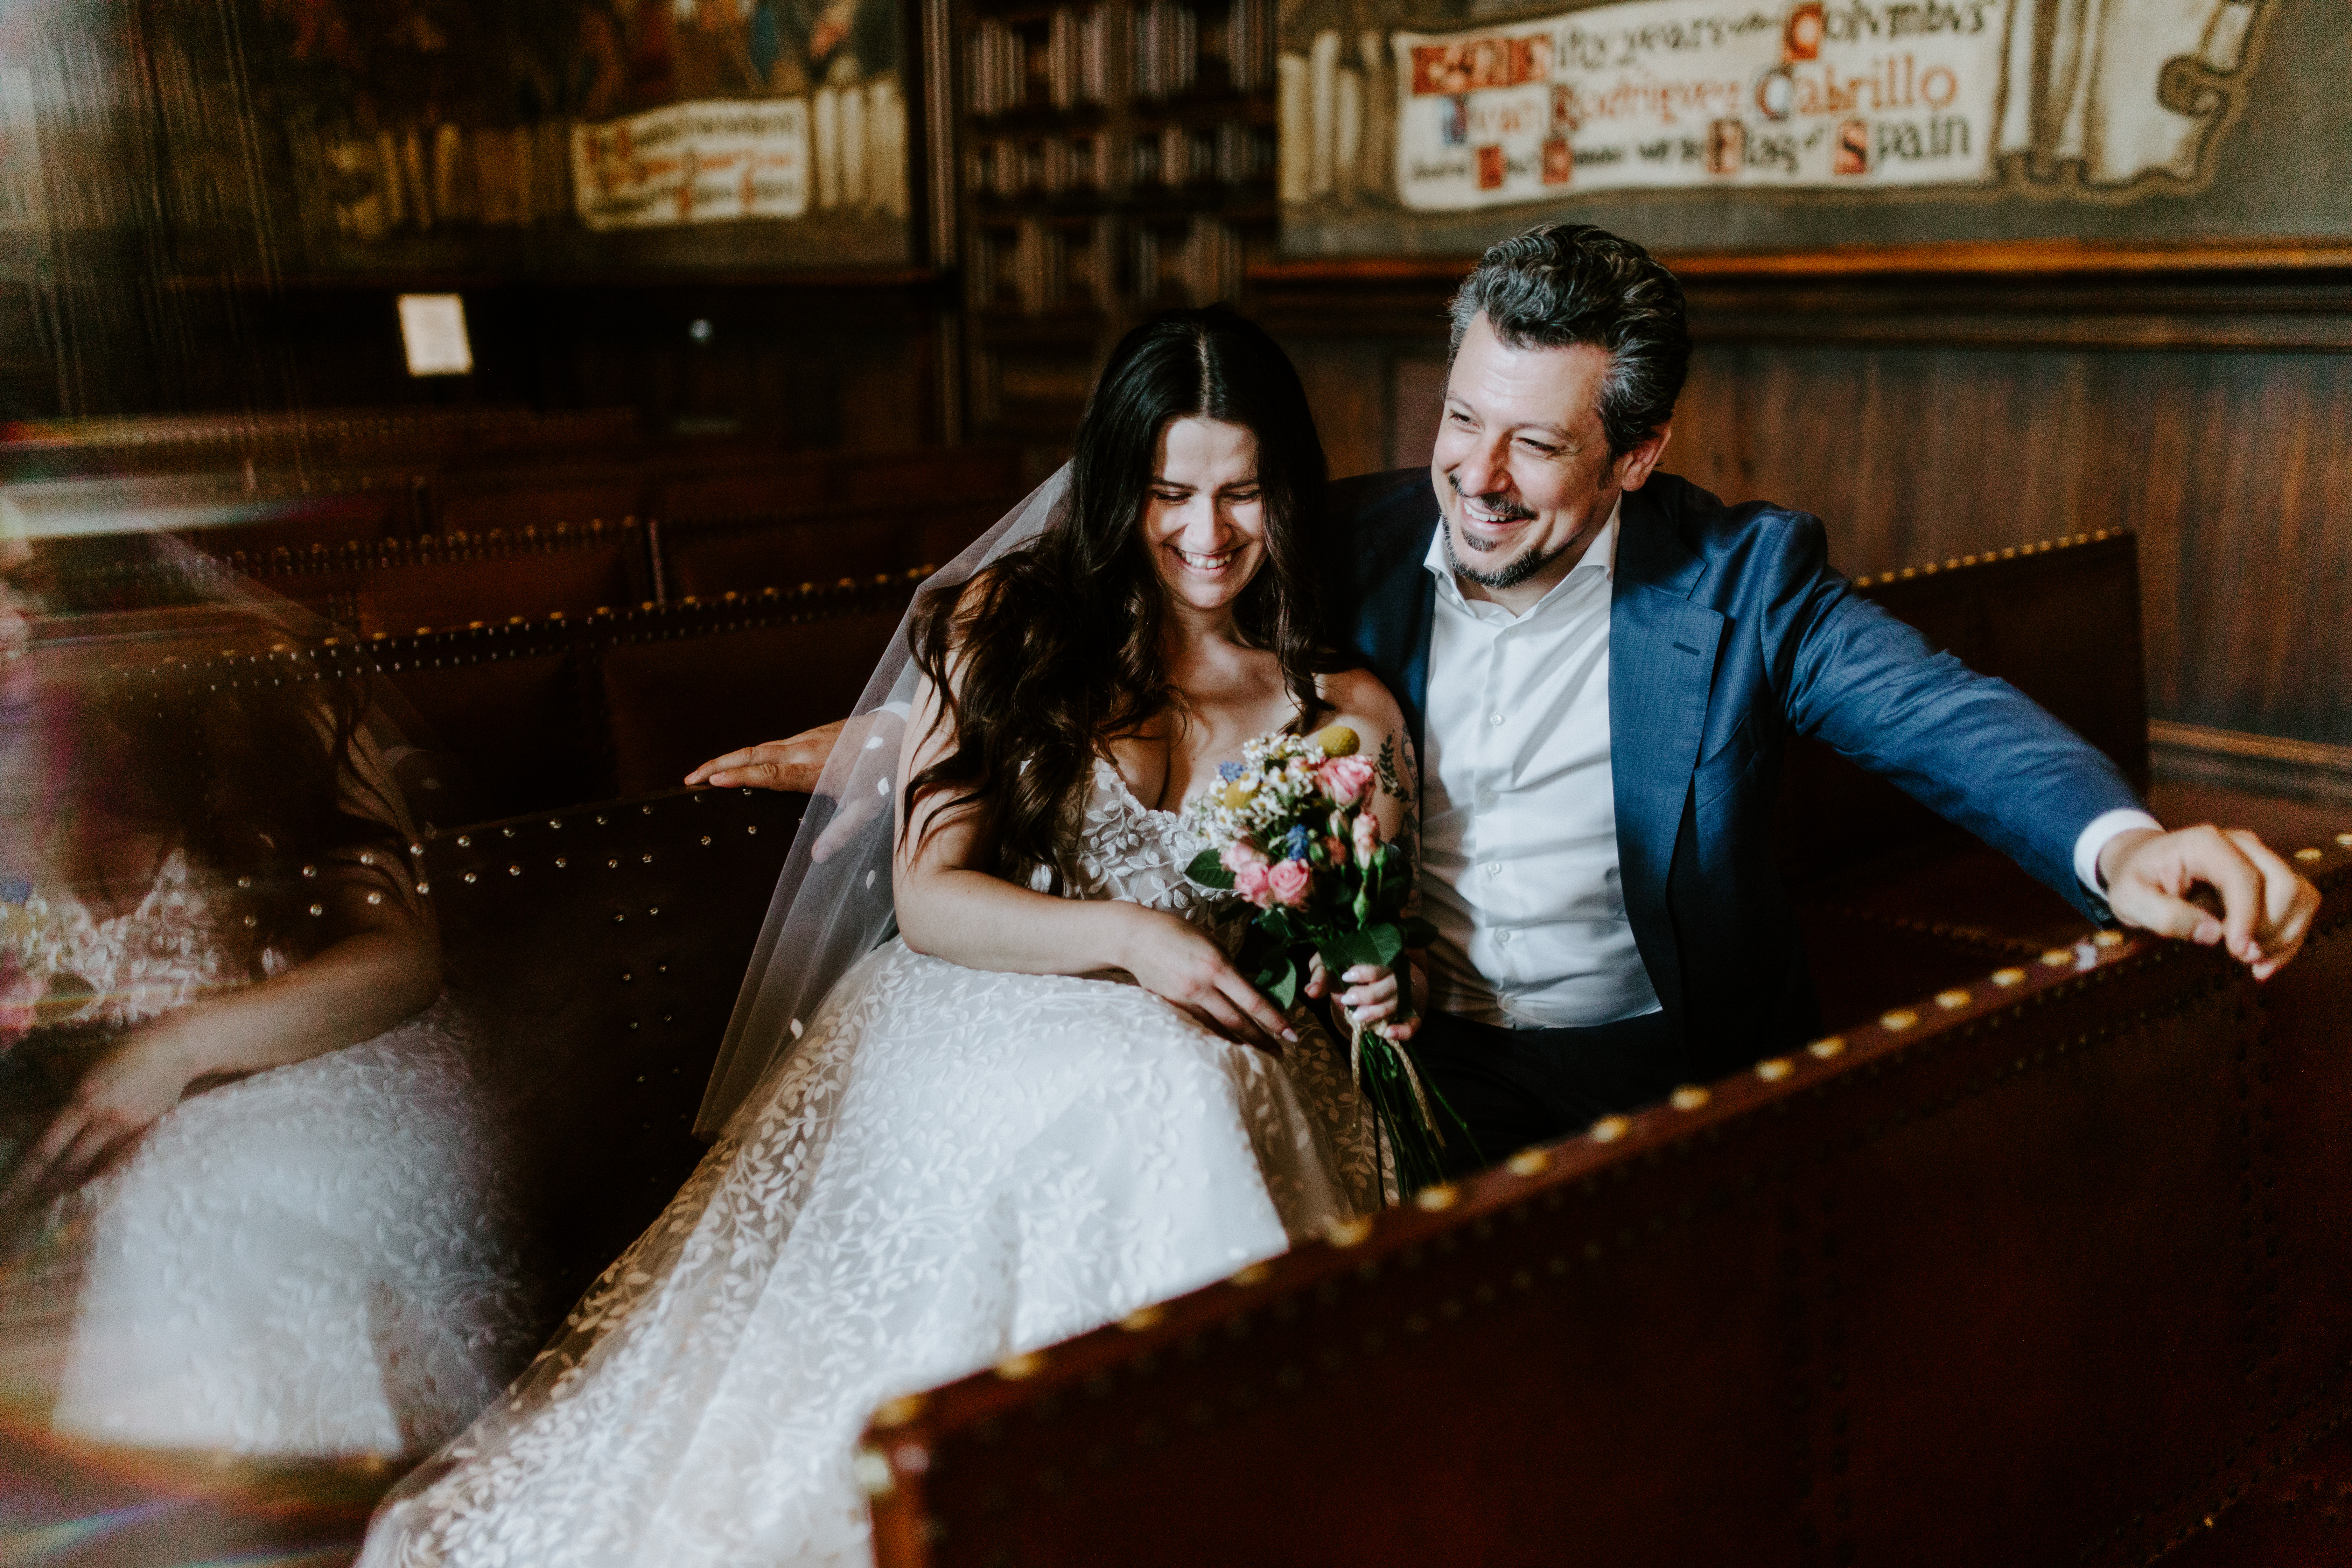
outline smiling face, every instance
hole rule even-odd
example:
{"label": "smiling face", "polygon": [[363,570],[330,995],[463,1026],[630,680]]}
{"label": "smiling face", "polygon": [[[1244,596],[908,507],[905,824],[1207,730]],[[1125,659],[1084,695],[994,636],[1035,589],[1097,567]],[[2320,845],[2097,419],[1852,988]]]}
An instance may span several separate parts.
{"label": "smiling face", "polygon": [[1161,583],[1177,608],[1213,616],[1227,612],[1266,559],[1266,525],[1263,494],[1257,479],[1257,439],[1248,428],[1197,416],[1171,420],[1161,430],[1142,522],[1142,536]]}
{"label": "smiling face", "polygon": [[1444,407],[1432,460],[1433,481],[1444,521],[1447,559],[1465,591],[1523,614],[1571,570],[1611,516],[1622,491],[1640,488],[1654,468],[1670,433],[1664,426],[1626,454],[1612,455],[1599,414],[1601,393],[1611,364],[1608,352],[1593,344],[1515,349],[1501,342],[1482,313],[1467,328],[1450,372]]}

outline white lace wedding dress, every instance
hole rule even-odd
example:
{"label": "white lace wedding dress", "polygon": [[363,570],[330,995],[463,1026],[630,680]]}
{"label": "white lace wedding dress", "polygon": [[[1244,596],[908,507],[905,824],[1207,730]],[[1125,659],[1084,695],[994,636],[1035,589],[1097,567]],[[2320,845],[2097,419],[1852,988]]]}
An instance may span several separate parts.
{"label": "white lace wedding dress", "polygon": [[[56,1202],[0,1273],[0,1394],[68,1436],[108,1443],[214,1449],[271,1457],[423,1454],[480,1412],[528,1353],[530,1314],[500,1171],[453,1015],[446,1001],[376,1038],[191,1095],[156,1122],[117,1166]],[[95,994],[87,1024],[122,1030],[238,983],[227,963],[221,902],[174,851],[136,909],[101,921],[67,894],[33,891],[16,913],[41,968],[79,976]]]}
{"label": "white lace wedding dress", "polygon": [[[1131,982],[982,972],[919,954],[893,938],[837,983],[805,1034],[656,1225],[611,1268],[506,1399],[398,1491],[376,1519],[362,1565],[845,1565],[870,1560],[866,1507],[851,1479],[852,1443],[884,1398],[950,1379],[1219,1278],[1378,1203],[1373,1143],[1338,1047],[1307,1028],[1281,1059],[1222,1040]],[[1182,878],[1192,853],[1174,815],[1143,807],[1101,763],[1066,873],[1075,897],[1133,900],[1218,930],[1236,912]]]}

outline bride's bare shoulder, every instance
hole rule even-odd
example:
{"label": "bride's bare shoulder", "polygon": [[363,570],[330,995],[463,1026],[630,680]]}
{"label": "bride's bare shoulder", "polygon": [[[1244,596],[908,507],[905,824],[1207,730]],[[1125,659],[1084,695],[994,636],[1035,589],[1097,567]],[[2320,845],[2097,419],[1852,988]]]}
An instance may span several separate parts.
{"label": "bride's bare shoulder", "polygon": [[1318,695],[1338,714],[1335,721],[1349,722],[1366,731],[1369,739],[1402,731],[1403,723],[1402,710],[1385,685],[1369,670],[1360,668],[1327,673],[1318,678]]}

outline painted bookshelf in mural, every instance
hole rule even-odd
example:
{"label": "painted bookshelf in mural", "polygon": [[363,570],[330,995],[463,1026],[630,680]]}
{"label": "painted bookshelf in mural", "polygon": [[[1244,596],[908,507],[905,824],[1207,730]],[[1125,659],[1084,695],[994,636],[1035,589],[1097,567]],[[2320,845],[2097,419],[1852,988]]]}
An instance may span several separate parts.
{"label": "painted bookshelf in mural", "polygon": [[1278,61],[1282,202],[1288,248],[1305,253],[1446,248],[1554,215],[1583,215],[1678,245],[2087,236],[2182,238],[2206,232],[2278,235],[2352,231],[2352,200],[2311,182],[2315,163],[2352,167],[2342,100],[2295,76],[2325,57],[2298,47],[2314,30],[2344,41],[2304,0],[1633,0],[1472,23],[1444,0],[1293,0],[1283,8]]}
{"label": "painted bookshelf in mural", "polygon": [[244,92],[278,188],[265,193],[306,268],[385,270],[467,263],[551,268],[904,264],[909,258],[910,111],[898,0],[537,0],[530,5],[450,6],[427,0],[238,0],[240,28],[224,29],[214,4],[160,0],[152,9],[156,91],[171,180],[187,229],[198,231],[236,191],[239,148],[217,106],[228,50],[242,47]]}
{"label": "painted bookshelf in mural", "polygon": [[1272,256],[1275,218],[1275,17],[1271,0],[1112,0],[1059,6],[961,0],[955,19],[961,55],[957,98],[973,415],[983,428],[1066,440],[1094,369],[1118,332],[1152,309],[1234,298],[1249,261]]}

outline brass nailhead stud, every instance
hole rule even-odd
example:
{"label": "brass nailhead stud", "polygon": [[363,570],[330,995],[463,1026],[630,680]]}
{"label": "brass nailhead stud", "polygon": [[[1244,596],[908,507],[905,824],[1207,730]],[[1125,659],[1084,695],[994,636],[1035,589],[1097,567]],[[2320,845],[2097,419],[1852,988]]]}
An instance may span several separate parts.
{"label": "brass nailhead stud", "polygon": [[380,905],[383,900],[381,892],[371,890],[365,896],[365,900],[370,906]]}
{"label": "brass nailhead stud", "polygon": [[2311,862],[2318,860],[2323,858],[2323,852],[2315,847],[2305,847],[2295,851],[2294,858],[2299,861]]}
{"label": "brass nailhead stud", "polygon": [[874,1414],[871,1425],[887,1428],[901,1426],[909,1423],[919,1415],[926,1405],[926,1396],[921,1394],[911,1394],[890,1399],[880,1405]]}
{"label": "brass nailhead stud", "polygon": [[1675,1089],[1671,1096],[1669,1102],[1674,1109],[1684,1111],[1691,1111],[1704,1107],[1710,1100],[1710,1093],[1706,1088],[1696,1086],[1684,1086]]}
{"label": "brass nailhead stud", "polygon": [[1918,1014],[1906,1009],[1892,1011],[1882,1016],[1879,1021],[1882,1026],[1891,1032],[1899,1032],[1914,1026],[1918,1022]]}
{"label": "brass nailhead stud", "polygon": [[522,874],[523,868],[518,863],[510,864],[508,868],[509,876],[518,877]]}
{"label": "brass nailhead stud", "polygon": [[2026,972],[2021,968],[2008,967],[1995,972],[1990,978],[1995,985],[2007,988],[2015,986],[2026,978]]}
{"label": "brass nailhead stud", "polygon": [[1454,1206],[1459,1198],[1459,1190],[1451,1184],[1442,1184],[1423,1188],[1415,1194],[1414,1202],[1419,1208],[1428,1212],[1442,1212]]}
{"label": "brass nailhead stud", "polygon": [[1969,993],[1965,990],[1956,988],[1937,994],[1935,1000],[1938,1006],[1948,1010],[1954,1010],[1966,1006],[1972,999]]}
{"label": "brass nailhead stud", "polygon": [[470,847],[470,837],[467,835],[460,835],[457,841],[460,847]]}
{"label": "brass nailhead stud", "polygon": [[2040,962],[2046,966],[2056,968],[2073,967],[2074,957],[2072,949],[2052,949],[2042,953]]}
{"label": "brass nailhead stud", "polygon": [[2122,932],[2115,931],[2101,931],[2091,939],[2095,946],[2102,949],[2111,949],[2121,945],[2126,940]]}
{"label": "brass nailhead stud", "polygon": [[478,880],[477,873],[468,871],[463,874],[463,881],[469,885],[475,884]]}
{"label": "brass nailhead stud", "polygon": [[1264,1282],[1268,1277],[1269,1270],[1265,1263],[1249,1264],[1228,1278],[1228,1283],[1236,1287],[1244,1288],[1253,1287]]}
{"label": "brass nailhead stud", "polygon": [[1830,1059],[1843,1053],[1846,1044],[1843,1037],[1832,1036],[1810,1043],[1807,1048],[1811,1055],[1820,1059]]}
{"label": "brass nailhead stud", "polygon": [[1326,1228],[1325,1238],[1334,1248],[1348,1248],[1360,1244],[1371,1236],[1374,1223],[1368,1217],[1360,1217],[1333,1223]]}
{"label": "brass nailhead stud", "polygon": [[2352,832],[2347,832],[2336,835],[2336,843],[2340,847],[2352,848]]}
{"label": "brass nailhead stud", "polygon": [[1610,1116],[1596,1121],[1589,1131],[1589,1135],[1594,1142],[1605,1143],[1614,1142],[1622,1136],[1630,1129],[1630,1122],[1622,1116]]}
{"label": "brass nailhead stud", "polygon": [[1754,1068],[1758,1077],[1768,1082],[1777,1082],[1789,1077],[1794,1068],[1787,1058],[1772,1058],[1758,1063]]}
{"label": "brass nailhead stud", "polygon": [[1165,1310],[1156,1305],[1147,1305],[1129,1313],[1118,1321],[1118,1326],[1126,1331],[1134,1332],[1145,1331],[1157,1326],[1165,1319]]}
{"label": "brass nailhead stud", "polygon": [[1523,1177],[1533,1177],[1549,1171],[1552,1159],[1548,1151],[1540,1148],[1532,1148],[1517,1152],[1507,1163],[1507,1168],[1514,1174]]}
{"label": "brass nailhead stud", "polygon": [[1045,1360],[1040,1352],[1030,1352],[1015,1354],[998,1363],[994,1370],[999,1377],[1008,1381],[1022,1381],[1033,1376],[1042,1369]]}
{"label": "brass nailhead stud", "polygon": [[430,889],[429,883],[425,881],[419,881],[416,885],[416,891],[421,895],[429,894]]}

